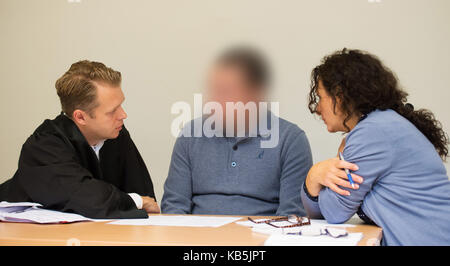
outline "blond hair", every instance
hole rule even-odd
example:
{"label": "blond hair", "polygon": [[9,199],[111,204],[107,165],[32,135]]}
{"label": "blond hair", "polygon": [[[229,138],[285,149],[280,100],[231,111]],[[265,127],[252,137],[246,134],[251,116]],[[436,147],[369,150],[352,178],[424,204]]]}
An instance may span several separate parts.
{"label": "blond hair", "polygon": [[106,66],[103,63],[84,60],[72,64],[69,70],[61,77],[57,80],[55,85],[57,93],[60,99],[62,110],[67,116],[72,117],[74,111],[78,109],[85,111],[92,116],[92,111],[98,106],[97,97],[96,83],[105,83],[111,86],[120,86],[121,82],[121,73]]}

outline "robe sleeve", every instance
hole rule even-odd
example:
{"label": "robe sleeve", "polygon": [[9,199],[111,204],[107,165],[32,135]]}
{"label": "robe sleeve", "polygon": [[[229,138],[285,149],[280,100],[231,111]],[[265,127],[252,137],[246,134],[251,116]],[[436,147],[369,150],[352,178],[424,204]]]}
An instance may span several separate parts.
{"label": "robe sleeve", "polygon": [[28,195],[32,201],[40,203],[46,208],[62,211],[77,213],[90,218],[108,219],[117,218],[144,218],[148,217],[145,211],[137,209],[134,202],[130,196],[113,185],[93,177],[89,171],[80,165],[76,158],[73,150],[60,138],[54,135],[48,134],[34,134],[23,145],[19,161],[19,167],[15,176],[23,189]]}
{"label": "robe sleeve", "polygon": [[142,196],[146,196],[154,198],[156,201],[153,184],[149,173],[145,163],[140,154],[138,150],[125,127],[123,127],[122,134],[120,142],[121,147],[120,148],[124,161],[124,191],[130,193],[136,193]]}

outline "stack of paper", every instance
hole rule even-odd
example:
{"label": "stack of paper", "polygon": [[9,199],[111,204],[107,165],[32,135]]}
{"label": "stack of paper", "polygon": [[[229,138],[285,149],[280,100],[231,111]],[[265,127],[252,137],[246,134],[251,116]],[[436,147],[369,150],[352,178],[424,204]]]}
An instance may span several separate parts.
{"label": "stack of paper", "polygon": [[241,219],[241,217],[220,217],[198,216],[183,216],[161,215],[151,216],[146,219],[125,219],[112,222],[108,224],[121,225],[143,225],[166,226],[174,226],[197,227],[212,227],[216,228],[236,221]]}
{"label": "stack of paper", "polygon": [[36,223],[44,224],[51,223],[69,223],[83,221],[90,221],[93,220],[80,215],[72,213],[68,213],[38,208],[43,205],[37,203],[23,202],[18,203],[0,202],[0,221],[13,222]]}
{"label": "stack of paper", "polygon": [[12,203],[4,201],[0,202],[0,213],[8,213],[24,211],[25,210],[34,207],[42,207],[42,205],[38,203],[24,202],[16,202]]}

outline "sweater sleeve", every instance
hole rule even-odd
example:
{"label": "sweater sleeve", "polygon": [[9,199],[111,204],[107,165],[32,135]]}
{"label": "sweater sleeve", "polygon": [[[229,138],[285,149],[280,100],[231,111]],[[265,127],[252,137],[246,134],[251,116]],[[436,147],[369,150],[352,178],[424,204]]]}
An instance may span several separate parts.
{"label": "sweater sleeve", "polygon": [[191,168],[189,160],[189,155],[187,149],[187,138],[183,137],[179,137],[176,141],[172,155],[168,176],[164,185],[164,193],[161,206],[163,213],[180,214],[190,214],[192,210],[192,177]]}
{"label": "sweater sleeve", "polygon": [[308,172],[312,165],[312,156],[309,143],[305,133],[302,131],[286,141],[288,143],[287,148],[283,150],[282,155],[283,160],[280,181],[280,203],[276,213],[276,215],[284,215],[295,214],[303,216],[305,213],[300,194],[302,185]]}
{"label": "sweater sleeve", "polygon": [[362,176],[364,180],[357,190],[343,188],[351,193],[350,197],[338,194],[326,187],[320,191],[318,203],[321,213],[329,223],[344,223],[354,215],[362,204],[366,195],[370,193],[373,186],[377,183],[378,179],[387,173],[391,167],[392,159],[389,142],[387,141],[383,132],[372,124],[366,124],[355,127],[353,131],[347,136],[346,145],[343,152],[345,160],[358,165],[359,169],[355,174]]}

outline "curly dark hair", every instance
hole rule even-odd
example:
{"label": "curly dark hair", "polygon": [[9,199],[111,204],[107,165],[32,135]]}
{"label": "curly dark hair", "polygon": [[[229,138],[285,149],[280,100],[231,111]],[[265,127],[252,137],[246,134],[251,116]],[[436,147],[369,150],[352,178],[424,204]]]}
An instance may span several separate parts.
{"label": "curly dark hair", "polygon": [[317,92],[320,79],[323,86],[332,99],[334,106],[334,110],[336,113],[336,100],[338,97],[342,104],[338,107],[346,116],[343,124],[349,130],[346,123],[354,115],[366,115],[377,109],[381,110],[392,109],[407,119],[419,129],[428,139],[434,146],[441,158],[445,161],[448,155],[448,147],[449,139],[447,134],[443,131],[441,123],[437,120],[431,111],[424,109],[414,110],[414,106],[406,102],[408,94],[400,87],[397,77],[390,69],[383,65],[380,59],[375,56],[363,51],[357,50],[343,49],[323,58],[321,64],[313,69],[311,76],[311,83],[309,95],[309,110],[313,113],[317,113],[318,96]]}

